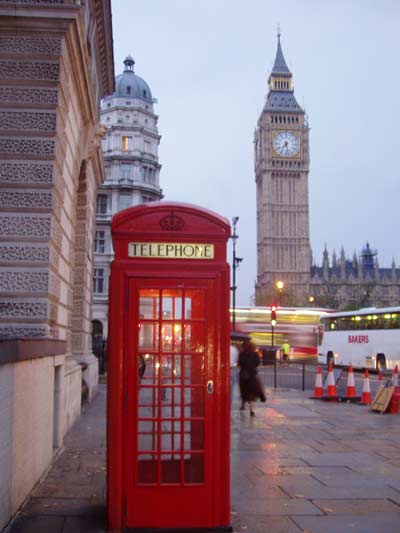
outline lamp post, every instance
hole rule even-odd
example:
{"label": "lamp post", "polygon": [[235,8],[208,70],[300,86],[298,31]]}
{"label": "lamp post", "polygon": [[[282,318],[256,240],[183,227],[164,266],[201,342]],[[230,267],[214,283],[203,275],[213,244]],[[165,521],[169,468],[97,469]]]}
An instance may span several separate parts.
{"label": "lamp post", "polygon": [[276,325],[277,321],[277,306],[273,303],[270,307],[270,313],[271,333],[271,346],[273,350],[274,348],[274,329]]}
{"label": "lamp post", "polygon": [[278,280],[276,283],[276,287],[278,291],[278,304],[281,305],[282,303],[282,294],[284,286],[284,282],[282,280]]}
{"label": "lamp post", "polygon": [[243,259],[236,256],[236,241],[239,237],[236,231],[236,225],[240,217],[236,216],[232,218],[233,232],[232,236],[233,246],[232,274],[232,284],[231,288],[232,294],[232,324],[233,330],[235,330],[236,318],[235,316],[236,312],[236,291],[237,287],[236,284],[236,270],[240,263]]}

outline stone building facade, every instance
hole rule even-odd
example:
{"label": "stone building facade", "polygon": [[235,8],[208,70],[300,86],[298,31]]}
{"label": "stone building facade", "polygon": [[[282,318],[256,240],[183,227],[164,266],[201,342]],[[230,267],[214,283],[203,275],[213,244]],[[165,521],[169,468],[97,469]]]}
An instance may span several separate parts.
{"label": "stone building facade", "polygon": [[254,138],[257,205],[257,276],[255,292],[255,305],[269,305],[276,298],[276,283],[280,280],[284,281],[287,294],[291,294],[291,305],[300,304],[306,300],[309,291],[310,271],[309,209],[308,192],[309,156],[309,129],[305,114],[295,99],[291,73],[283,56],[279,33],[278,44],[274,65],[268,81],[269,89],[265,104],[257,124]]}
{"label": "stone building facade", "polygon": [[311,265],[310,293],[314,305],[336,309],[353,309],[374,306],[379,307],[396,306],[400,305],[400,271],[393,260],[391,268],[381,268],[378,262],[377,251],[371,249],[367,242],[358,257],[355,253],[351,259],[347,258],[343,247],[338,258],[334,250],[330,261],[327,249],[324,250],[322,266]]}
{"label": "stone building facade", "polygon": [[96,210],[96,227],[94,248],[93,317],[93,335],[96,344],[107,336],[108,324],[108,284],[111,262],[114,256],[111,235],[111,219],[115,213],[126,208],[143,203],[162,199],[159,176],[161,167],[158,156],[158,149],[160,138],[157,127],[158,117],[154,112],[155,100],[147,83],[134,72],[135,61],[129,55],[124,62],[124,71],[115,79],[115,92],[102,100],[101,111],[101,121],[106,131],[102,144],[105,163],[106,179],[98,191]]}
{"label": "stone building facade", "polygon": [[114,90],[114,74],[110,0],[88,0],[84,3],[73,0],[1,0],[0,6],[0,362],[0,530],[17,509],[52,460],[54,449],[61,445],[64,434],[80,413],[82,377],[87,384],[90,398],[97,391],[98,362],[91,351],[91,309],[94,215],[97,188],[104,178],[104,166],[100,143],[102,131],[99,120],[100,99]]}

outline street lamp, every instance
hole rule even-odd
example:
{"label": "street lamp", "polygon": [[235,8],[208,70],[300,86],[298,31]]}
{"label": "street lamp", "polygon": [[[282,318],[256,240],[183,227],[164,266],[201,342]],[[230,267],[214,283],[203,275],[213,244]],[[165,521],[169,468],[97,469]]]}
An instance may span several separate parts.
{"label": "street lamp", "polygon": [[312,304],[314,303],[314,298],[311,294],[308,299],[309,303]]}
{"label": "street lamp", "polygon": [[236,270],[240,263],[243,259],[236,256],[236,241],[239,237],[236,231],[236,225],[240,217],[236,216],[232,218],[233,232],[232,236],[233,246],[232,274],[232,284],[231,288],[232,292],[232,326],[235,331],[235,321],[236,299],[236,288],[237,290],[236,281]]}
{"label": "street lamp", "polygon": [[282,280],[278,280],[276,283],[276,287],[278,291],[278,302],[281,306],[282,300],[282,294],[284,286],[284,282]]}

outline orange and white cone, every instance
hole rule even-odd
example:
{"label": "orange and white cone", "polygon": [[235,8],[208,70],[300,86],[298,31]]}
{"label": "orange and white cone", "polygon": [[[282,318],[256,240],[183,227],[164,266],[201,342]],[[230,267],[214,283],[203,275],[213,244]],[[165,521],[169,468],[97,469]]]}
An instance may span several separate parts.
{"label": "orange and white cone", "polygon": [[331,363],[330,363],[328,367],[327,388],[326,395],[323,399],[328,400],[337,401],[338,399],[335,382],[333,371],[333,367]]}
{"label": "orange and white cone", "polygon": [[321,367],[319,366],[318,365],[315,383],[314,393],[315,394],[311,397],[316,399],[318,398],[322,398],[323,394],[322,375]]}
{"label": "orange and white cone", "polygon": [[357,397],[353,369],[351,363],[348,369],[348,376],[347,383],[346,394],[342,399],[351,401],[351,400],[355,401],[360,399],[360,397]]}
{"label": "orange and white cone", "polygon": [[399,390],[398,373],[398,369],[397,365],[396,365],[393,372],[392,382],[394,387],[395,387],[395,393],[399,394]]}
{"label": "orange and white cone", "polygon": [[368,405],[372,403],[371,391],[370,388],[369,375],[368,370],[365,370],[365,375],[363,383],[362,395],[361,399],[360,404]]}

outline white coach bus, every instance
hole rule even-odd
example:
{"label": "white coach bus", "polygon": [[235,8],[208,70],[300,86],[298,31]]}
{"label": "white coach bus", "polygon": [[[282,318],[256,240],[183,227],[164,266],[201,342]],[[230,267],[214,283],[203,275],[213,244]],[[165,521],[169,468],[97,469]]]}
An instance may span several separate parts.
{"label": "white coach bus", "polygon": [[331,362],[336,365],[347,365],[351,363],[353,367],[381,370],[393,369],[397,364],[400,368],[400,307],[392,307],[390,308],[367,308],[354,311],[332,313],[320,317],[320,322],[318,338],[318,361],[322,364]]}

